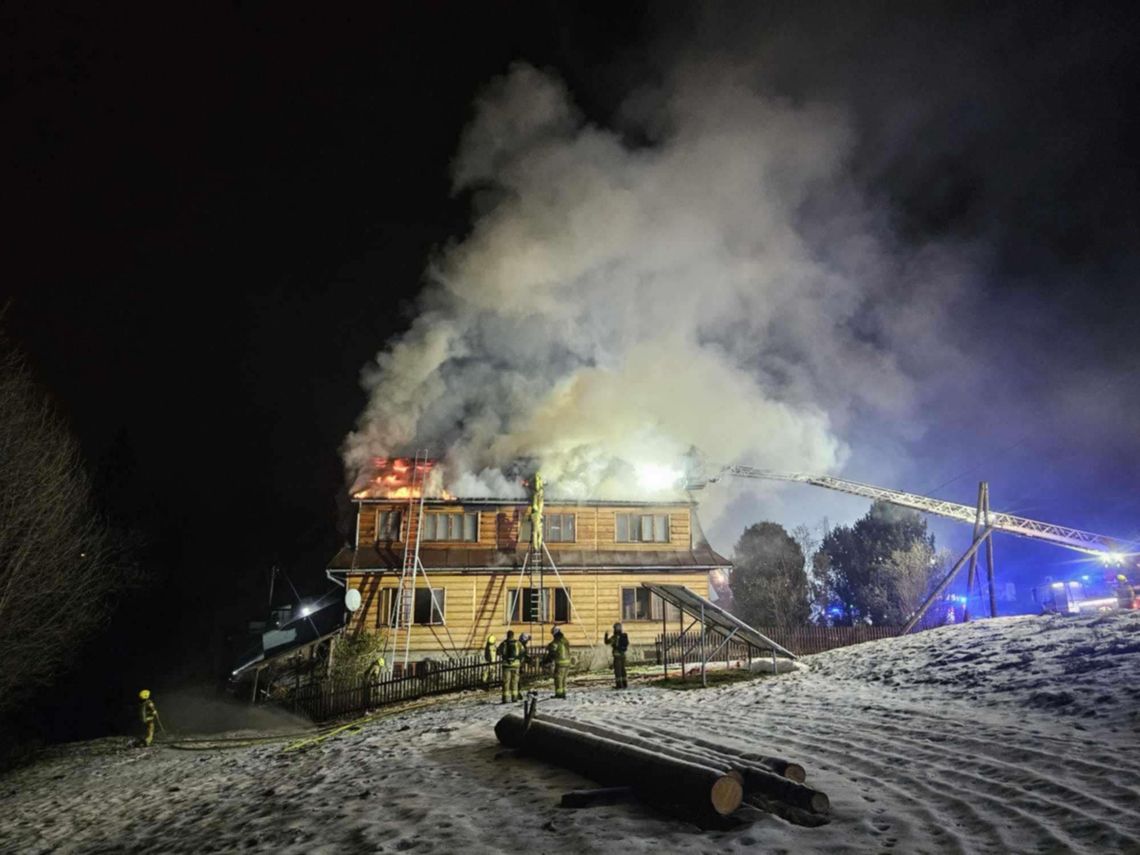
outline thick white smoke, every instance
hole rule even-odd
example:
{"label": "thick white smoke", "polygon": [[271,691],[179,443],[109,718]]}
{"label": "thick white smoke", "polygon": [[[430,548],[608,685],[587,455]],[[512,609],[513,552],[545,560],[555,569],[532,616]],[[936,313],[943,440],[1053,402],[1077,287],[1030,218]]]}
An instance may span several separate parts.
{"label": "thick white smoke", "polygon": [[878,310],[882,297],[926,278],[913,260],[900,267],[884,247],[886,239],[844,175],[852,140],[843,112],[832,106],[782,103],[760,96],[737,76],[688,74],[681,83],[632,103],[652,141],[632,144],[619,132],[585,122],[560,81],[527,65],[517,65],[482,94],[453,164],[455,191],[474,191],[476,214],[469,235],[442,251],[431,266],[417,319],[363,373],[370,401],[344,451],[351,476],[367,468],[370,458],[428,447],[446,455],[445,481],[454,494],[499,495],[516,488],[498,469],[523,456],[537,459],[555,494],[619,498],[645,494],[631,472],[641,465],[676,466],[693,445],[711,460],[818,473],[840,469],[850,450],[844,432],[860,414],[901,421],[914,414],[914,380],[900,366],[898,340],[926,336],[940,322],[942,294],[913,287],[909,302],[888,316]]}

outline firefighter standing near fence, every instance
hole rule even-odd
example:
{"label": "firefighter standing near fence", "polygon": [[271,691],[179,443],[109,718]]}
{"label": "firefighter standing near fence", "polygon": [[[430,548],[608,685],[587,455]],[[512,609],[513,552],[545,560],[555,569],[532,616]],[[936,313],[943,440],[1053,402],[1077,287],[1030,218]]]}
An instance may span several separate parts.
{"label": "firefighter standing near fence", "polygon": [[508,630],[505,639],[497,649],[498,658],[502,661],[502,703],[520,700],[519,680],[523,647],[519,641],[515,639],[513,630]]}
{"label": "firefighter standing near fence", "polygon": [[626,662],[626,656],[629,645],[628,634],[623,631],[622,625],[619,621],[613,625],[614,634],[612,638],[607,632],[603,641],[611,647],[613,656],[613,665],[616,689],[627,689]]}
{"label": "firefighter standing near fence", "polygon": [[543,664],[554,663],[554,698],[566,698],[566,683],[571,661],[569,644],[560,628],[556,626],[552,630],[553,639],[547,647],[546,654],[543,659]]}
{"label": "firefighter standing near fence", "polygon": [[486,639],[483,651],[483,656],[485,664],[483,679],[484,686],[490,686],[492,680],[494,675],[494,667],[498,659],[498,652],[496,644],[496,637],[493,635],[488,635]]}

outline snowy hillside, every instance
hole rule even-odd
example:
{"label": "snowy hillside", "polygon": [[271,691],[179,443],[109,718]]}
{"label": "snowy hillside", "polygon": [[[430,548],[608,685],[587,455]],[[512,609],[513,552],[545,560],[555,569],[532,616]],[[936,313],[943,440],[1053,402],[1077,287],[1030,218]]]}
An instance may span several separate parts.
{"label": "snowy hillside", "polygon": [[0,849],[13,852],[122,850],[184,852],[280,849],[291,852],[394,851],[471,853],[747,851],[832,852],[1140,852],[1137,673],[1140,666],[1140,612],[1083,618],[1024,617],[986,621],[835,651],[805,660],[806,671],[703,691],[675,691],[638,684],[628,692],[574,688],[568,701],[543,700],[540,710],[625,729],[646,728],[679,743],[689,735],[796,760],[808,768],[808,783],[831,796],[832,821],[818,828],[799,827],[759,812],[732,830],[707,831],[636,804],[571,811],[556,806],[562,792],[589,784],[573,774],[500,751],[491,727],[506,708],[473,694],[388,718],[299,754],[283,754],[279,745],[211,752],[122,750],[115,739],[74,747],[0,779]]}

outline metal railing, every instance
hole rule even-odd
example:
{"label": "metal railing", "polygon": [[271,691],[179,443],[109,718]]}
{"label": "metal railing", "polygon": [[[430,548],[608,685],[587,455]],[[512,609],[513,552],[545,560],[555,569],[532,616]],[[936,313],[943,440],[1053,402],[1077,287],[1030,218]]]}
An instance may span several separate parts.
{"label": "metal railing", "polygon": [[[282,706],[316,721],[322,721],[433,695],[465,690],[496,687],[502,684],[502,662],[486,663],[480,654],[443,662],[428,660],[410,664],[406,673],[399,671],[381,680],[358,679],[346,680],[318,679],[296,688],[290,688],[278,702]],[[529,656],[523,661],[520,680],[531,680],[542,671],[536,656]]]}
{"label": "metal railing", "polygon": [[[819,653],[832,649],[900,635],[902,628],[887,626],[805,626],[792,628],[756,627],[759,632],[798,656]],[[685,633],[673,632],[658,636],[656,641],[658,664],[663,662],[662,656],[667,657],[666,664],[699,663],[701,646],[699,628]],[[767,655],[768,651],[734,638],[719,650],[713,661],[732,661]],[[706,632],[705,648],[711,651],[724,641],[725,635],[715,630]]]}

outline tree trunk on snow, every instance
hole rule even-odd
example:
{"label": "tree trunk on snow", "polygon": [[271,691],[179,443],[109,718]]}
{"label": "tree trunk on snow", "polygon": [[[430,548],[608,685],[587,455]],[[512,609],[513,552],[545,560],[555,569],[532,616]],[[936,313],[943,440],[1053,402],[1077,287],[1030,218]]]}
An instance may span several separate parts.
{"label": "tree trunk on snow", "polygon": [[773,772],[797,783],[803,783],[806,779],[806,773],[803,766],[784,759],[749,753],[738,754],[711,743],[667,733],[659,733],[647,728],[632,728],[636,733],[651,737],[663,735],[688,742],[686,746],[670,746],[589,723],[541,714],[541,720],[615,739],[650,750],[666,753],[687,760],[725,769],[757,767],[762,771]]}
{"label": "tree trunk on snow", "polygon": [[501,718],[494,729],[501,743],[577,772],[608,786],[632,786],[640,796],[654,802],[688,807],[699,813],[712,811],[724,817],[736,810],[742,802],[743,790],[739,778],[712,767],[691,762],[601,736],[534,718],[528,724],[521,715],[513,714]]}

